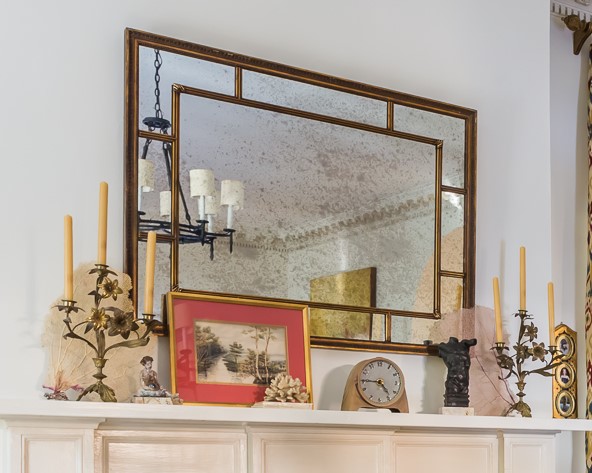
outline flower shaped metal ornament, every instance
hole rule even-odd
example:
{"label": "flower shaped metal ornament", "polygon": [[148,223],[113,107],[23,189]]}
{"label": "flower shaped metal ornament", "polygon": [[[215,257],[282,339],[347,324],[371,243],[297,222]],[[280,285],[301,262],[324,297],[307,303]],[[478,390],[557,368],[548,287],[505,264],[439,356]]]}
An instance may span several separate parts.
{"label": "flower shaped metal ornament", "polygon": [[[88,294],[94,297],[94,306],[87,317],[82,321],[74,325],[70,317],[71,312],[77,313],[80,309],[73,300],[64,300],[62,304],[57,306],[59,310],[66,313],[64,320],[67,330],[64,337],[79,340],[87,344],[96,355],[92,358],[97,372],[92,376],[98,381],[87,388],[78,396],[77,401],[93,392],[97,393],[103,402],[117,402],[114,390],[102,382],[107,376],[102,372],[107,360],[106,356],[109,351],[119,347],[135,348],[147,345],[150,339],[149,335],[161,324],[146,313],[145,318],[135,319],[133,312],[126,312],[116,307],[101,307],[102,302],[109,299],[117,300],[118,295],[122,294],[123,290],[119,286],[118,280],[109,276],[118,276],[115,272],[109,270],[107,266],[98,264],[88,273],[97,275],[95,289]],[[107,342],[114,337],[120,338],[111,343]],[[140,333],[141,324],[145,329]],[[77,333],[81,331],[83,326],[83,334]]]}
{"label": "flower shaped metal ornament", "polygon": [[547,353],[544,343],[538,344],[534,342],[532,344],[532,348],[529,350],[532,356],[532,361],[540,360],[541,361],[545,361],[545,357]]}
{"label": "flower shaped metal ornament", "polygon": [[531,322],[530,325],[525,325],[524,329],[525,333],[525,336],[529,338],[530,343],[531,342],[537,338],[538,330],[539,329],[533,325],[535,324]]}
{"label": "flower shaped metal ornament", "polygon": [[[493,348],[496,352],[497,362],[501,369],[507,371],[499,378],[508,379],[512,376],[516,376],[516,385],[519,391],[517,394],[519,401],[509,407],[504,415],[508,415],[513,411],[517,412],[523,417],[532,417],[531,408],[523,399],[525,395],[526,377],[531,374],[538,374],[544,376],[552,376],[552,370],[561,363],[563,354],[556,346],[550,345],[547,350],[544,343],[535,342],[538,333],[538,329],[533,322],[525,323],[533,318],[524,310],[520,310],[514,315],[520,318],[520,324],[518,340],[512,347],[515,353],[511,355],[504,352],[510,349],[502,342],[496,343]],[[525,369],[524,362],[541,362],[545,365],[532,369]],[[551,356],[547,362],[547,355]]]}
{"label": "flower shaped metal ornament", "polygon": [[105,299],[112,298],[116,301],[118,294],[123,294],[123,290],[119,287],[118,280],[112,280],[106,277],[105,277],[102,283],[97,285],[97,289],[99,289],[103,292],[100,293],[101,297]]}

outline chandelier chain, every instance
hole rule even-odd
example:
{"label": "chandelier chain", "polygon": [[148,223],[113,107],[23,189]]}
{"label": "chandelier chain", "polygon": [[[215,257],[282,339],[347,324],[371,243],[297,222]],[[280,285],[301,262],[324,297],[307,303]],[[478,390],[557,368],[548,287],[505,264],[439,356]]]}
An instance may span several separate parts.
{"label": "chandelier chain", "polygon": [[154,109],[156,113],[156,118],[162,118],[163,116],[160,103],[160,76],[159,71],[163,63],[161,55],[159,50],[155,48],[155,58],[154,62],[155,72],[154,78],[155,84],[154,96],[155,94],[155,102]]}

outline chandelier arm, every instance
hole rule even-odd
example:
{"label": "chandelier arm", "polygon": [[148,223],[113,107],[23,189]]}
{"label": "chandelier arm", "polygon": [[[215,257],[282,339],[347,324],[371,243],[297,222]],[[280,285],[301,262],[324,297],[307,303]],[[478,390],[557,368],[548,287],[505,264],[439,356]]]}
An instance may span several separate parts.
{"label": "chandelier arm", "polygon": [[150,144],[151,144],[152,140],[147,138],[144,144],[142,151],[141,159],[146,159],[147,157],[148,152]]}
{"label": "chandelier arm", "polygon": [[[171,162],[170,143],[163,143],[163,152],[165,159],[166,168],[169,187],[172,191],[172,179]],[[178,181],[179,194],[187,222],[191,225],[192,218],[188,208],[185,196],[182,187]],[[167,130],[161,131],[165,134],[167,134]]]}
{"label": "chandelier arm", "polygon": [[163,142],[162,146],[165,159],[166,170],[169,189],[172,190],[172,178],[171,163],[170,148],[170,144]]}
{"label": "chandelier arm", "polygon": [[188,209],[188,208],[184,194],[184,193],[180,184],[180,182],[178,182],[179,192],[180,199],[185,213],[185,217],[187,221],[190,226],[193,226],[191,222],[191,215]]}

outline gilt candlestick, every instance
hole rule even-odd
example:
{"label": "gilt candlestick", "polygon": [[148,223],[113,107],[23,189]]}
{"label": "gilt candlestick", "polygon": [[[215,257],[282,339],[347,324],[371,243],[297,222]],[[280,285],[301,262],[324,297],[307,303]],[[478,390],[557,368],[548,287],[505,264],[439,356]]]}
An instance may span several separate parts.
{"label": "gilt candlestick", "polygon": [[[510,348],[500,341],[496,342],[492,348],[495,352],[497,362],[501,369],[508,373],[504,376],[500,376],[500,379],[508,379],[512,376],[516,376],[517,395],[519,400],[508,408],[504,414],[508,415],[514,411],[519,413],[524,417],[532,417],[531,408],[524,400],[525,395],[526,377],[531,374],[537,374],[548,377],[552,376],[552,370],[561,363],[563,355],[554,344],[545,349],[544,343],[537,343],[538,328],[532,322],[526,323],[534,318],[525,310],[520,309],[514,316],[520,319],[519,333],[516,344],[512,347],[514,354],[510,355]],[[543,365],[533,369],[527,369],[525,362],[531,357],[532,362],[540,361]]]}

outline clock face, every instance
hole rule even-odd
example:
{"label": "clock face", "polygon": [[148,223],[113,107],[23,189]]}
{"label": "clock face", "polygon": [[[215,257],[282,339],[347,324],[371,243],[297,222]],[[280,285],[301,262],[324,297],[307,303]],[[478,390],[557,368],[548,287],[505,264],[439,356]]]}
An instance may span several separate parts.
{"label": "clock face", "polygon": [[362,367],[358,377],[357,387],[362,398],[371,405],[379,407],[389,405],[396,401],[403,389],[404,383],[402,373],[396,364],[389,360],[382,358],[375,358]]}

